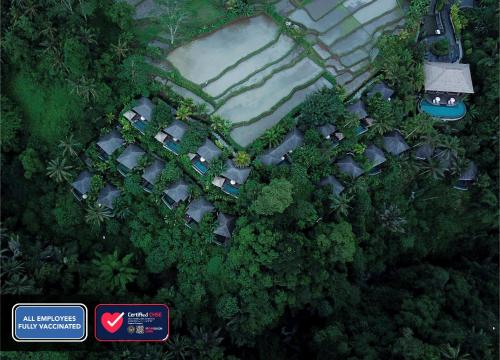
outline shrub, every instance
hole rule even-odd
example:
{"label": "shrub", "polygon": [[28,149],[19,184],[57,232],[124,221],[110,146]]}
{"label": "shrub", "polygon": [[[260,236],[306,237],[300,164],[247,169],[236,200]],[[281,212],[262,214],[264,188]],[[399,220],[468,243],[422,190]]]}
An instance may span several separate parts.
{"label": "shrub", "polygon": [[241,168],[249,166],[251,159],[250,155],[247,152],[243,151],[238,151],[235,156],[233,161],[236,166]]}
{"label": "shrub", "polygon": [[449,52],[449,43],[448,39],[444,38],[435,42],[431,45],[431,51],[434,55],[439,56],[444,56],[448,54]]}

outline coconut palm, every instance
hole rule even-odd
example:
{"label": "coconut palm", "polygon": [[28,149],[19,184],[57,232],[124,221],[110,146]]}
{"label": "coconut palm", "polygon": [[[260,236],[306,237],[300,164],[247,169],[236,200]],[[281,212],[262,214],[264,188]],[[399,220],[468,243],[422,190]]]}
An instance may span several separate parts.
{"label": "coconut palm", "polygon": [[352,196],[348,196],[348,195],[344,193],[345,194],[334,194],[330,196],[331,203],[330,205],[330,209],[331,209],[338,214],[346,218],[349,212],[350,206],[349,204],[352,199]]}
{"label": "coconut palm", "polygon": [[182,104],[177,110],[176,115],[176,119],[182,120],[185,121],[189,119],[189,117],[191,117],[193,113],[191,107],[185,104]]}
{"label": "coconut palm", "polygon": [[68,81],[71,87],[71,93],[72,93],[85,99],[85,101],[94,100],[96,99],[98,95],[95,82],[91,79],[87,79],[84,75],[76,82],[68,79]]}
{"label": "coconut palm", "polygon": [[73,168],[71,165],[67,165],[65,157],[59,157],[50,161],[47,167],[47,175],[51,178],[55,179],[59,183],[70,180],[71,174],[69,170]]}
{"label": "coconut palm", "polygon": [[228,120],[221,117],[217,115],[214,115],[210,117],[211,123],[211,128],[216,131],[224,135],[227,135],[231,127],[231,122]]}
{"label": "coconut palm", "polygon": [[400,209],[396,205],[392,204],[388,206],[384,205],[383,211],[378,213],[381,225],[386,228],[390,231],[396,233],[405,233],[404,225],[408,222],[406,219],[402,217]]}
{"label": "coconut palm", "polygon": [[439,179],[443,178],[447,169],[444,162],[436,158],[431,158],[426,161],[420,161],[416,164],[421,172],[420,173],[421,175],[426,174],[430,175],[435,179]]}
{"label": "coconut palm", "polygon": [[1,289],[1,294],[8,294],[17,295],[35,293],[35,284],[33,280],[28,278],[27,275],[14,274],[11,278],[5,281]]}
{"label": "coconut palm", "polygon": [[190,344],[189,339],[185,338],[186,337],[181,337],[177,334],[168,339],[166,344],[168,351],[165,358],[169,360],[172,359],[178,360],[181,359],[183,360],[189,358],[191,354],[190,349]]}
{"label": "coconut palm", "polygon": [[121,36],[118,40],[117,44],[112,44],[111,47],[116,56],[119,60],[125,58],[130,49],[127,41],[122,39],[122,37]]}
{"label": "coconut palm", "polygon": [[446,344],[441,347],[440,352],[441,350],[441,354],[445,359],[458,360],[463,360],[470,359],[470,355],[466,353],[467,354],[460,354],[461,349],[459,348],[462,346],[458,345],[457,347],[453,347],[449,344]]}
{"label": "coconut palm", "polygon": [[284,134],[284,129],[280,126],[274,126],[266,131],[263,135],[262,138],[263,142],[267,145],[268,149],[278,145],[281,140],[281,139]]}
{"label": "coconut palm", "polygon": [[109,209],[100,205],[96,203],[92,204],[90,204],[87,209],[87,213],[85,216],[85,221],[92,226],[96,227],[98,228],[106,219],[111,217],[112,215]]}
{"label": "coconut palm", "polygon": [[58,146],[61,150],[62,148],[62,154],[64,158],[67,155],[74,156],[76,157],[81,146],[81,144],[74,139],[74,135],[72,133],[67,139],[63,140],[61,140]]}
{"label": "coconut palm", "polygon": [[251,159],[250,155],[247,152],[243,151],[238,151],[235,155],[233,161],[236,167],[242,168],[250,165]]}
{"label": "coconut palm", "polygon": [[117,291],[122,292],[126,290],[126,285],[135,280],[138,271],[130,266],[133,254],[125,255],[121,260],[116,249],[112,254],[108,254],[96,253],[96,258],[92,262],[94,266],[94,270],[100,281],[105,284],[111,292]]}

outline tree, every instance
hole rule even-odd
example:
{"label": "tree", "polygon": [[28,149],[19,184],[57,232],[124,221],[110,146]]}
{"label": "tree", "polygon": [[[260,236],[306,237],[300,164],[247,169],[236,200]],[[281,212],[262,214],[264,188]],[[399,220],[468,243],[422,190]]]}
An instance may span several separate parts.
{"label": "tree", "polygon": [[90,204],[87,208],[87,213],[85,217],[85,221],[92,226],[96,228],[99,228],[106,219],[111,217],[111,213],[110,210],[96,203],[92,204]]}
{"label": "tree", "polygon": [[218,132],[223,135],[227,136],[231,127],[231,122],[228,120],[221,117],[217,115],[212,115],[210,118],[211,123],[211,127],[214,131]]}
{"label": "tree", "polygon": [[129,254],[120,259],[116,250],[111,254],[96,253],[95,258],[92,262],[94,275],[112,292],[125,293],[127,284],[135,280],[137,276],[138,271],[130,266],[132,260],[133,254]]}
{"label": "tree", "polygon": [[184,10],[181,2],[177,0],[156,0],[160,7],[161,15],[160,19],[160,23],[168,29],[169,33],[170,40],[170,44],[173,45],[176,39],[178,31],[187,18],[188,14]]}
{"label": "tree", "polygon": [[21,162],[24,170],[24,177],[27,179],[31,179],[33,174],[35,174],[43,170],[43,164],[40,159],[37,151],[31,147],[27,147],[19,156]]}
{"label": "tree", "polygon": [[51,178],[55,179],[56,182],[60,183],[64,181],[69,181],[71,175],[70,170],[74,167],[66,164],[66,158],[62,157],[59,157],[50,161],[47,167],[47,175]]}
{"label": "tree", "polygon": [[60,140],[58,147],[63,150],[62,151],[62,156],[66,158],[66,155],[77,157],[78,156],[78,152],[81,148],[81,144],[75,140],[74,135],[72,134],[65,140]]}
{"label": "tree", "polygon": [[238,151],[235,156],[233,160],[236,166],[241,168],[249,166],[251,161],[251,157],[250,156],[247,152],[243,151]]}
{"label": "tree", "polygon": [[353,198],[345,193],[341,194],[334,194],[330,196],[331,204],[330,203],[330,208],[335,212],[344,217],[347,217],[349,210],[350,206],[349,204],[352,199]]}
{"label": "tree", "polygon": [[288,180],[282,179],[273,179],[269,185],[264,186],[256,199],[250,207],[251,210],[260,215],[272,215],[277,213],[281,213],[293,202],[293,185]]}
{"label": "tree", "polygon": [[333,125],[344,112],[344,105],[337,88],[329,89],[325,87],[318,91],[308,97],[301,107],[300,123],[303,127],[307,128],[319,126],[329,123]]}
{"label": "tree", "polygon": [[19,115],[19,109],[14,106],[10,100],[10,99],[3,95],[1,97],[1,105],[0,128],[1,128],[0,135],[0,140],[1,146],[3,151],[8,151],[14,149],[18,147],[18,143],[16,140],[18,133],[21,128],[21,119]]}
{"label": "tree", "polygon": [[282,139],[283,136],[285,131],[283,127],[277,125],[265,131],[265,132],[262,136],[262,140],[268,148],[271,148],[277,146]]}

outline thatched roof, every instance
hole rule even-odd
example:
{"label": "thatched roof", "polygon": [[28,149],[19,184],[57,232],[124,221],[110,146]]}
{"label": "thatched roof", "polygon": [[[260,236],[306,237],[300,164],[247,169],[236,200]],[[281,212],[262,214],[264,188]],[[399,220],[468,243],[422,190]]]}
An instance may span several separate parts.
{"label": "thatched roof", "polygon": [[425,62],[424,66],[425,84],[425,90],[428,91],[450,92],[465,93],[474,93],[469,64],[433,62]]}
{"label": "thatched roof", "polygon": [[98,196],[98,204],[99,204],[110,209],[113,209],[115,199],[120,196],[121,192],[115,186],[108,184],[100,191],[100,192]]}
{"label": "thatched roof", "polygon": [[138,114],[143,117],[148,121],[152,120],[153,108],[154,110],[154,105],[151,100],[145,97],[141,97],[137,102],[137,105],[133,107],[133,110]]}
{"label": "thatched roof", "polygon": [[120,132],[115,129],[109,133],[103,136],[97,141],[97,145],[108,155],[112,155],[114,151],[115,151],[123,145],[124,141],[124,140],[121,135]]}
{"label": "thatched roof", "polygon": [[199,223],[202,219],[205,214],[209,213],[214,211],[215,207],[203,197],[194,200],[188,205],[187,214],[191,218],[195,221]]}
{"label": "thatched roof", "polygon": [[223,213],[219,213],[217,220],[217,224],[218,224],[214,231],[214,234],[221,236],[225,238],[230,238],[234,229],[235,225],[235,218],[231,216],[227,215]]}
{"label": "thatched roof", "polygon": [[350,155],[346,155],[346,156],[337,161],[336,164],[341,172],[353,178],[357,178],[358,177],[364,173],[363,169],[360,167]]}
{"label": "thatched roof", "polygon": [[174,120],[169,126],[164,129],[164,132],[174,138],[181,140],[187,131],[188,129],[188,125],[183,122],[178,120]]}
{"label": "thatched roof", "polygon": [[197,153],[199,155],[204,158],[207,162],[211,162],[214,159],[218,157],[222,154],[221,150],[210,140],[206,139],[203,145],[198,148]]}
{"label": "thatched roof", "polygon": [[382,150],[376,146],[372,144],[366,148],[364,152],[364,156],[369,160],[372,166],[377,166],[385,162],[386,158]]}
{"label": "thatched roof", "polygon": [[232,180],[241,185],[242,184],[246,181],[251,171],[250,167],[243,168],[239,168],[234,165],[233,161],[228,159],[225,164],[225,169],[221,174],[221,175],[230,180]]}
{"label": "thatched roof", "polygon": [[130,144],[119,157],[117,160],[118,162],[119,163],[123,165],[129,169],[133,169],[138,163],[140,159],[145,153],[140,147],[134,144]]}

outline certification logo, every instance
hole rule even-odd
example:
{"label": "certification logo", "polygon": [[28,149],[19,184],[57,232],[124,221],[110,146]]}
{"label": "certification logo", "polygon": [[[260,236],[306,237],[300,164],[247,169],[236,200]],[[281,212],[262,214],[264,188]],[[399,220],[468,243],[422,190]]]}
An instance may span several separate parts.
{"label": "certification logo", "polygon": [[15,341],[20,342],[82,342],[86,340],[87,336],[87,309],[84,304],[74,303],[18,303],[12,307],[12,336]]}
{"label": "certification logo", "polygon": [[159,342],[166,341],[169,335],[169,310],[167,306],[163,304],[101,304],[95,307],[95,336],[98,341],[137,342]]}

